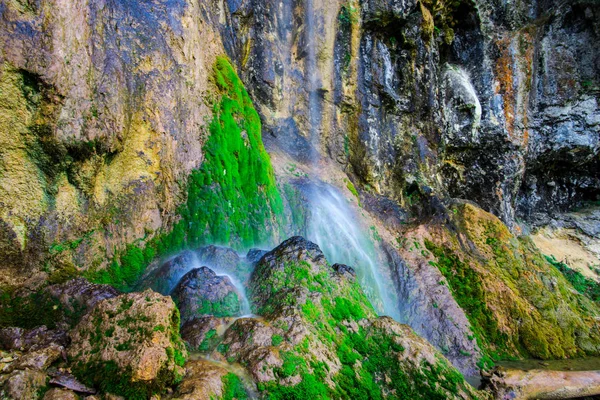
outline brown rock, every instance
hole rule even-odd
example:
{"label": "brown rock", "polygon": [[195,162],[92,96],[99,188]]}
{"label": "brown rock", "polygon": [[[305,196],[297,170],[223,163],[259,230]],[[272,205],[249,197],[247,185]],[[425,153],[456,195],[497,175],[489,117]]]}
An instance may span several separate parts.
{"label": "brown rock", "polygon": [[188,345],[191,348],[198,351],[211,351],[218,343],[219,338],[223,335],[226,329],[233,323],[234,319],[232,318],[217,318],[213,316],[202,316],[183,323],[181,330],[181,334],[182,338]]}
{"label": "brown rock", "polygon": [[21,357],[14,363],[13,368],[18,369],[24,369],[28,368],[43,371],[56,361],[63,355],[65,350],[64,347],[53,344],[48,347],[27,353]]}
{"label": "brown rock", "polygon": [[519,400],[538,399],[566,399],[600,395],[600,371],[578,371],[522,370],[506,369],[499,367],[493,371],[492,377],[486,383],[487,388],[493,393],[495,398],[500,400],[509,399]]}
{"label": "brown rock", "polygon": [[[101,301],[91,313],[85,316],[75,329],[71,332],[72,342],[68,352],[69,357],[75,366],[75,375],[84,375],[96,382],[109,380],[130,382],[131,386],[149,395],[175,382],[177,378],[183,375],[182,364],[186,355],[185,347],[179,337],[179,320],[177,310],[171,298],[163,296],[149,290],[144,292],[127,294]],[[106,364],[114,366],[110,375],[106,373]]]}
{"label": "brown rock", "polygon": [[43,400],[78,400],[79,396],[74,392],[69,390],[56,388],[50,390],[44,395]]}
{"label": "brown rock", "polygon": [[4,387],[0,397],[4,399],[24,400],[25,399],[36,399],[38,390],[46,386],[47,377],[45,373],[36,370],[28,369],[24,370],[16,370],[10,374],[4,384]]}
{"label": "brown rock", "polygon": [[208,361],[202,360],[195,360],[186,363],[186,376],[179,386],[178,390],[173,398],[179,400],[209,400],[215,398],[221,398],[223,391],[223,378],[229,373],[226,369]]}

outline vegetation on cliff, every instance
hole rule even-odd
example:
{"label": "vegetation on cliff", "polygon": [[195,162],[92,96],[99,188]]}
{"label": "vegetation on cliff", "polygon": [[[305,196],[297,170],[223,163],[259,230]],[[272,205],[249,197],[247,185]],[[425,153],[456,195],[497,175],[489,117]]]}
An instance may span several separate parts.
{"label": "vegetation on cliff", "polygon": [[433,229],[432,238],[424,241],[435,260],[430,262],[440,270],[459,305],[465,312],[470,322],[474,336],[485,355],[481,366],[490,365],[490,358],[497,359],[516,357],[531,357],[545,359],[571,357],[600,354],[600,337],[596,318],[600,313],[598,306],[586,297],[576,292],[570,282],[542,256],[529,239],[514,237],[505,225],[495,217],[469,204],[453,205],[452,223],[460,236],[447,229]]}
{"label": "vegetation on cliff", "polygon": [[283,203],[277,187],[269,156],[262,143],[260,119],[242,83],[228,59],[219,56],[214,66],[213,77],[220,100],[216,101],[213,110],[213,118],[209,125],[207,141],[204,146],[205,157],[200,168],[191,173],[187,181],[187,200],[179,209],[180,218],[170,233],[159,235],[148,241],[144,246],[130,245],[114,259],[109,269],[94,272],[91,277],[96,282],[109,284],[124,289],[131,287],[141,275],[148,264],[157,257],[169,255],[186,248],[192,248],[206,244],[226,244],[238,249],[245,249],[254,245],[271,243],[278,234],[283,212]]}
{"label": "vegetation on cliff", "polygon": [[257,382],[259,391],[271,399],[343,398],[354,399],[381,399],[386,398],[427,399],[474,398],[475,394],[466,384],[462,376],[429,344],[415,335],[409,327],[400,324],[387,317],[377,318],[375,311],[357,282],[353,270],[343,265],[330,266],[317,246],[301,238],[291,238],[262,258],[252,276],[250,284],[252,302],[256,307],[256,311],[265,320],[240,319],[229,328],[217,349],[231,362],[238,362],[245,365]]}

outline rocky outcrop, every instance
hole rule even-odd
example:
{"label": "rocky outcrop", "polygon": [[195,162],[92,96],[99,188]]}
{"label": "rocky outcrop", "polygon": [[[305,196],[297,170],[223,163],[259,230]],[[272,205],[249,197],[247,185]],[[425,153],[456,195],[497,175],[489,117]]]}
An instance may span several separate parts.
{"label": "rocky outcrop", "polygon": [[495,399],[501,400],[508,399],[522,400],[533,399],[560,399],[581,398],[600,395],[600,371],[564,371],[530,370],[526,371],[497,368],[486,382],[486,386],[493,394]]}
{"label": "rocky outcrop", "polygon": [[201,267],[191,271],[184,276],[173,291],[172,296],[180,311],[182,321],[186,322],[196,317],[207,315],[212,315],[216,317],[232,317],[241,315],[240,299],[240,295],[228,276],[218,276],[210,269],[206,267]]}
{"label": "rocky outcrop", "polygon": [[68,350],[68,355],[76,375],[85,383],[101,387],[103,391],[127,397],[149,397],[153,394],[161,392],[168,386],[180,381],[184,371],[182,367],[186,356],[186,350],[179,337],[179,315],[172,300],[151,291],[129,294],[101,301],[92,312],[84,317],[71,333],[72,343]]}
{"label": "rocky outcrop", "polygon": [[[499,219],[468,203],[453,204],[446,224],[430,224],[408,231],[407,240],[398,247],[411,267],[407,269],[409,280],[401,280],[403,285],[425,286],[429,275],[428,268],[435,267],[440,274],[433,280],[443,287],[436,292],[442,294],[449,290],[453,298],[438,295],[432,298],[444,299],[435,305],[446,313],[457,312],[456,304],[461,307],[456,316],[465,323],[462,313],[467,317],[469,329],[462,329],[471,342],[475,339],[483,355],[491,354],[552,359],[596,354],[600,353],[600,337],[598,333],[600,311],[596,303],[576,291],[560,272],[546,260],[528,238],[515,238]],[[407,294],[410,305],[419,306],[426,296]],[[417,323],[420,317],[415,313],[408,313],[408,317]]]}
{"label": "rocky outcrop", "polygon": [[246,392],[240,382],[239,378],[224,368],[208,361],[200,360],[195,360],[186,364],[186,376],[178,386],[177,392],[173,396],[169,396],[168,399],[187,400],[206,400],[226,398],[226,395],[232,396],[229,398],[247,398]]}
{"label": "rocky outcrop", "polygon": [[410,328],[385,317],[379,319],[347,266],[330,267],[318,246],[300,237],[294,237],[284,242],[261,259],[251,277],[250,288],[256,311],[262,318],[240,318],[229,328],[212,356],[244,364],[262,394],[282,398],[298,398],[304,396],[355,398],[365,396],[395,398],[400,392],[412,398],[430,398],[437,395],[446,398],[472,398],[476,394],[464,381],[459,373],[451,367],[444,357],[425,341],[416,336]]}

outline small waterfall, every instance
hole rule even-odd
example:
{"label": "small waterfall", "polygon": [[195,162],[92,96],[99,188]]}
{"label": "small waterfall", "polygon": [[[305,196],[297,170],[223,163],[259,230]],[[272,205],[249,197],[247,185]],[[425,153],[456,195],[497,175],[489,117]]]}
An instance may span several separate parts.
{"label": "small waterfall", "polygon": [[397,319],[399,315],[394,302],[381,281],[382,272],[378,269],[381,264],[377,262],[377,252],[368,234],[364,234],[345,198],[331,186],[321,184],[318,178],[320,159],[319,151],[321,147],[320,129],[322,108],[319,90],[321,85],[317,60],[319,30],[317,14],[314,8],[313,0],[306,0],[305,9],[305,42],[306,48],[305,79],[308,96],[309,133],[312,146],[311,162],[312,178],[306,191],[310,216],[307,222],[307,237],[321,248],[329,262],[347,264],[355,269],[360,283],[367,296],[380,314],[385,314]]}
{"label": "small waterfall", "polygon": [[209,268],[215,272],[218,276],[227,277],[231,282],[236,289],[240,302],[240,311],[243,316],[248,316],[252,315],[251,310],[250,304],[247,296],[246,291],[244,286],[238,278],[230,273],[210,265],[210,264],[201,262],[196,253],[194,251],[194,259],[193,264],[188,271],[193,269],[198,268],[205,266]]}
{"label": "small waterfall", "polygon": [[329,262],[346,264],[354,268],[360,283],[367,296],[379,313],[398,319],[399,315],[396,305],[391,294],[380,278],[384,275],[380,269],[385,266],[377,260],[377,251],[371,239],[357,223],[357,217],[349,206],[346,199],[335,189],[329,185],[315,184],[311,182],[307,191],[309,196],[311,209],[307,227],[307,235],[309,239],[319,245]]}

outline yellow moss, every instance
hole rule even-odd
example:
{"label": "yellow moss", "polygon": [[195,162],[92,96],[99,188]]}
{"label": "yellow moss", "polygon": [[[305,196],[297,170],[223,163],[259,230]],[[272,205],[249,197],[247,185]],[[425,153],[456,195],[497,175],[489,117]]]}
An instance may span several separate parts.
{"label": "yellow moss", "polygon": [[126,134],[122,149],[111,162],[104,164],[96,177],[93,191],[95,202],[101,206],[105,204],[110,194],[118,194],[135,182],[156,180],[159,174],[160,168],[160,136],[146,123],[141,121],[138,115],[133,121],[129,130]]}
{"label": "yellow moss", "polygon": [[27,152],[27,143],[32,140],[28,127],[32,120],[33,116],[22,88],[23,84],[23,77],[19,72],[5,64],[0,71],[0,203],[0,218],[8,223],[16,234],[21,248],[24,248],[27,235],[27,226],[24,221],[30,221],[34,223],[44,213],[48,206],[45,194],[45,183],[41,172]]}
{"label": "yellow moss", "polygon": [[428,8],[423,5],[423,3],[420,3],[420,8],[423,19],[421,25],[421,30],[422,36],[424,40],[429,41],[433,35],[434,29],[434,20],[432,15]]}
{"label": "yellow moss", "polygon": [[[485,326],[481,314],[470,316],[471,324],[477,324],[479,331],[486,333],[487,338],[502,335],[507,339],[500,343],[483,343],[492,354],[497,353],[501,356],[518,356],[544,358],[561,358],[600,353],[600,336],[596,319],[600,312],[596,305],[583,296],[579,295],[556,269],[549,265],[529,238],[516,238],[498,218],[470,204],[458,204],[451,207],[452,222],[457,226],[458,235],[444,226],[428,229],[434,233],[433,243],[440,249],[447,249],[448,254],[455,254],[467,268],[476,273],[475,278],[485,288],[480,299],[493,317],[494,324]],[[464,285],[453,289],[460,293],[468,292],[470,288],[479,283],[472,281],[466,282],[460,281],[462,275],[453,277],[455,285]]]}
{"label": "yellow moss", "polygon": [[58,219],[62,222],[73,222],[82,212],[79,199],[78,191],[68,180],[66,174],[62,174],[58,180],[57,185],[57,193],[55,201],[55,207]]}

